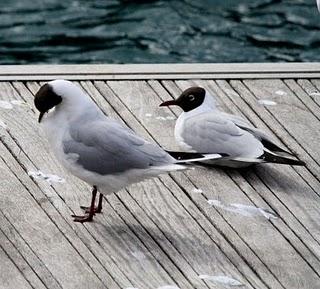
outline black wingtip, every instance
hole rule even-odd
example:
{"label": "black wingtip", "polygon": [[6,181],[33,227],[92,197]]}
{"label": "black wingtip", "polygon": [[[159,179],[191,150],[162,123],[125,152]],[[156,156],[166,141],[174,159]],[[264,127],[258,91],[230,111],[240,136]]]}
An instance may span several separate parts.
{"label": "black wingtip", "polygon": [[296,156],[292,153],[286,150],[285,150],[272,142],[266,139],[262,139],[261,142],[265,148],[271,151],[271,152],[278,153],[283,153],[294,157]]}
{"label": "black wingtip", "polygon": [[171,156],[177,160],[184,160],[195,159],[204,157],[204,155],[200,153],[187,152],[171,151],[166,150],[166,152],[170,154]]}
{"label": "black wingtip", "polygon": [[296,160],[296,164],[294,165],[302,166],[306,166],[306,163],[305,162],[300,160]]}
{"label": "black wingtip", "polygon": [[261,158],[266,162],[282,164],[300,166],[305,166],[306,164],[305,162],[298,159],[294,159],[278,155],[269,153],[270,152],[265,151]]}

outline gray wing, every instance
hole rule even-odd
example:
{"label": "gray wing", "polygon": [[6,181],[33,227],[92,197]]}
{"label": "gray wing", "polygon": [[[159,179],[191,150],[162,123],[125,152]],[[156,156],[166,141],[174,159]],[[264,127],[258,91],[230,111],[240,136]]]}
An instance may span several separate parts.
{"label": "gray wing", "polygon": [[102,175],[119,173],[131,169],[145,169],[150,167],[173,163],[174,159],[166,153],[163,149],[156,145],[148,142],[136,135],[133,131],[110,119],[107,121],[97,121],[79,125],[75,123],[70,126],[70,136],[63,143],[63,150],[65,154],[71,154],[77,158],[76,163],[86,169]]}
{"label": "gray wing", "polygon": [[222,112],[219,112],[219,115],[231,121],[240,128],[250,132],[256,137],[260,140],[264,139],[270,141],[272,141],[270,135],[269,137],[266,133],[259,129],[253,126],[247,121],[243,118],[239,116],[226,113]]}
{"label": "gray wing", "polygon": [[253,135],[259,140],[261,141],[265,148],[269,149],[270,151],[277,152],[283,152],[287,154],[292,155],[293,154],[289,152],[278,146],[270,136],[260,129],[254,127],[244,119],[242,117],[225,113],[220,113],[234,123],[240,128],[251,133]]}
{"label": "gray wing", "polygon": [[[255,136],[236,125],[235,122],[227,118],[225,114],[219,114],[219,112],[212,113],[211,111],[191,118],[186,121],[184,130],[182,136],[185,142],[198,152],[205,153],[225,153],[231,156],[257,157],[263,154],[263,146],[259,140]],[[246,121],[239,119],[243,125]]]}
{"label": "gray wing", "polygon": [[217,116],[218,115],[224,119],[230,120],[231,121],[235,124],[240,127],[254,128],[247,120],[240,116],[227,113],[223,112],[217,112]]}

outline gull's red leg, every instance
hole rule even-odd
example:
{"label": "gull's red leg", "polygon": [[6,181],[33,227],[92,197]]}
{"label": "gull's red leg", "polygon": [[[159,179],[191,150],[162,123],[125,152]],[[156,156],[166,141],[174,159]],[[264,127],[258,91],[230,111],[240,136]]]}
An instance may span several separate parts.
{"label": "gull's red leg", "polygon": [[99,198],[98,205],[95,209],[96,214],[97,213],[101,213],[102,212],[102,208],[103,194],[100,193]]}
{"label": "gull's red leg", "polygon": [[[102,211],[102,207],[103,195],[101,192],[99,196],[98,206],[94,207],[94,213],[101,213]],[[90,207],[84,206],[80,206],[81,209],[85,210],[85,213],[89,213],[90,211]]]}
{"label": "gull's red leg", "polygon": [[[75,222],[80,222],[82,223],[87,222],[91,222],[95,213],[95,202],[97,191],[97,187],[95,186],[93,186],[92,195],[91,203],[88,214],[81,216],[76,215],[72,215],[72,218],[73,216]],[[100,197],[99,200],[100,202]]]}

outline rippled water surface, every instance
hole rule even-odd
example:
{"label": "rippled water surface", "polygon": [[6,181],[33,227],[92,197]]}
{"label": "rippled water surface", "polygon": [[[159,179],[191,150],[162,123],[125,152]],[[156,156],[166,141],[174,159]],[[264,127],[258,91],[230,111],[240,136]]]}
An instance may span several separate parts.
{"label": "rippled water surface", "polygon": [[283,61],[320,61],[320,15],[317,10],[315,0],[170,0],[166,1],[82,0],[72,1],[50,0],[1,0],[0,5],[0,64],[51,63],[152,63],[175,62],[260,62]]}

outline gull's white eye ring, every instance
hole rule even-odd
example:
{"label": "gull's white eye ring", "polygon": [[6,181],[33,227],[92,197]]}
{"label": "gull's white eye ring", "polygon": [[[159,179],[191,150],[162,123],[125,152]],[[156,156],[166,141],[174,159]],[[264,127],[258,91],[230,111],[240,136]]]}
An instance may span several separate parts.
{"label": "gull's white eye ring", "polygon": [[194,101],[195,97],[194,95],[190,94],[189,96],[189,100],[192,101]]}

